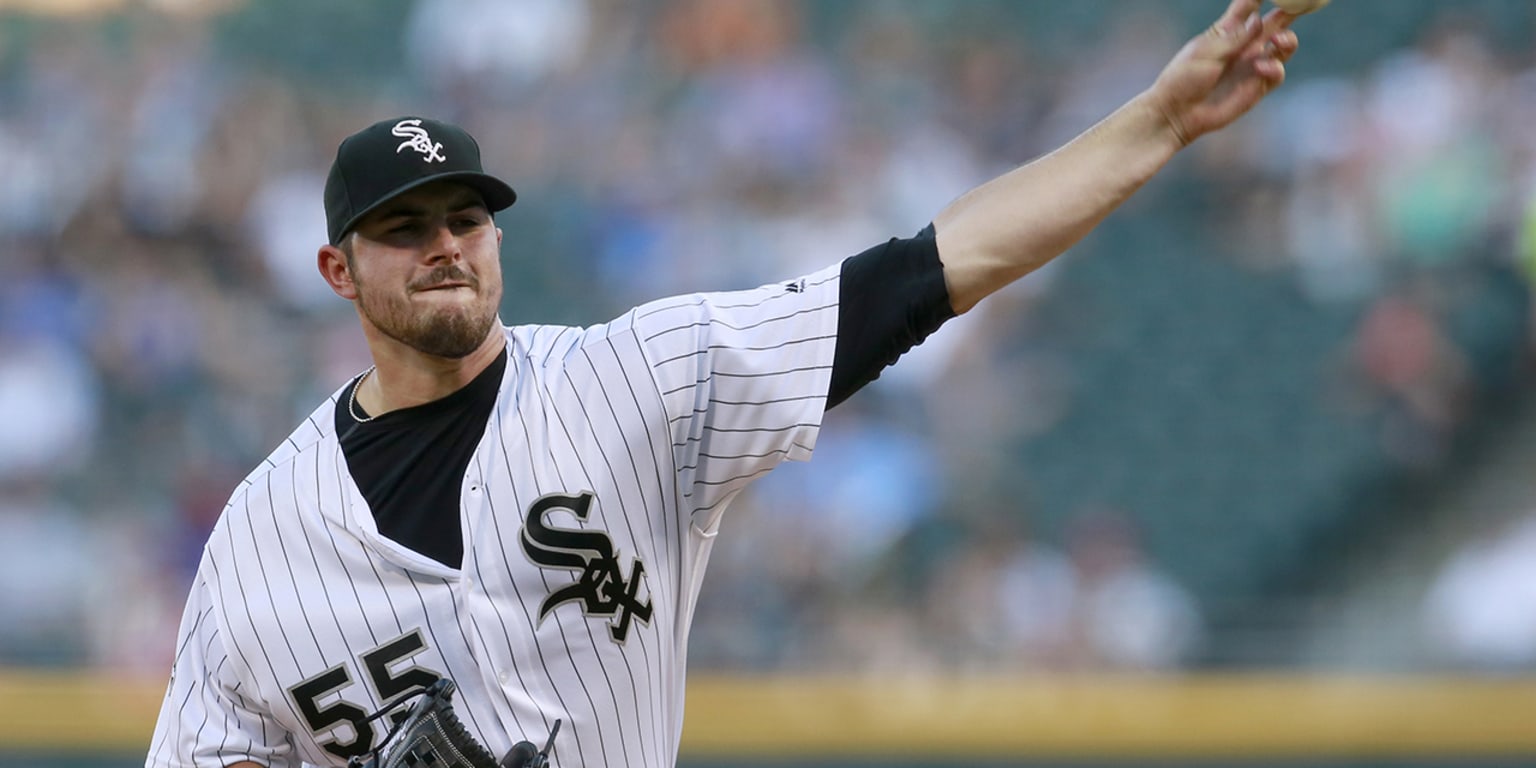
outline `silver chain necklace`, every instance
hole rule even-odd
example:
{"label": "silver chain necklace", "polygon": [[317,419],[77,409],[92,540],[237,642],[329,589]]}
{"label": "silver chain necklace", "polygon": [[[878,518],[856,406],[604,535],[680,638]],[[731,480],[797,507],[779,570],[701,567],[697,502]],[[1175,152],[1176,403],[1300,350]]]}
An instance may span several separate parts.
{"label": "silver chain necklace", "polygon": [[357,391],[371,374],[376,370],[376,366],[370,366],[370,368],[361,376],[352,390],[349,397],[349,413],[352,418],[360,423],[366,423],[374,420],[378,416],[369,416],[365,417],[358,414],[356,403]]}

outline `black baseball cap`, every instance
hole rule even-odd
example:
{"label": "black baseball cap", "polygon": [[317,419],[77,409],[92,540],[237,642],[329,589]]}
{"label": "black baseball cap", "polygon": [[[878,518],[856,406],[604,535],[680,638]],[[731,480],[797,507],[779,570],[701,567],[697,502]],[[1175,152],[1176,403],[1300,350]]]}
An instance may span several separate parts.
{"label": "black baseball cap", "polygon": [[483,171],[478,144],[470,134],[455,125],[423,117],[397,117],[376,123],[346,138],[339,146],[325,186],[324,197],[330,243],[337,246],[361,218],[395,196],[432,182],[445,180],[462,183],[478,191],[492,213],[513,205],[517,195],[507,183]]}

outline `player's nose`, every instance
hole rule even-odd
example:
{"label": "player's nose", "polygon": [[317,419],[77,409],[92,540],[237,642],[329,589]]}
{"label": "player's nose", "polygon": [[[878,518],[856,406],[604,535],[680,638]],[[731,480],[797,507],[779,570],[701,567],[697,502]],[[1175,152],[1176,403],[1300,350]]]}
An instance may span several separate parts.
{"label": "player's nose", "polygon": [[425,245],[424,255],[427,262],[432,264],[462,260],[462,245],[459,237],[446,222],[434,226],[428,234]]}

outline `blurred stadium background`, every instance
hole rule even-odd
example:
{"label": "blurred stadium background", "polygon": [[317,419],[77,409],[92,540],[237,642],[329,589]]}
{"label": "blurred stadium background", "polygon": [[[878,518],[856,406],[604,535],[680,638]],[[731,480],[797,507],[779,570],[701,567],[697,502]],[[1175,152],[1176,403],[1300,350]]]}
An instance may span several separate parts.
{"label": "blurred stadium background", "polygon": [[[1232,131],[1203,140],[1071,254],[952,324],[828,419],[815,461],[778,470],[736,503],[712,563],[694,632],[685,765],[1198,765],[1347,767],[1536,765],[1536,435],[1530,282],[1536,274],[1536,4],[1528,0],[1345,0],[1296,25],[1304,40],[1287,85]],[[587,324],[666,293],[751,286],[811,270],[891,236],[915,232],[964,188],[1062,143],[1147,84],[1169,56],[1222,10],[1222,0],[30,0],[0,0],[0,766],[90,767],[141,764],[198,547],[231,488],[318,400],[367,365],[354,315],[314,275],[323,175],[338,139],[375,118],[416,110],[463,122],[522,197],[505,215],[506,320]]]}

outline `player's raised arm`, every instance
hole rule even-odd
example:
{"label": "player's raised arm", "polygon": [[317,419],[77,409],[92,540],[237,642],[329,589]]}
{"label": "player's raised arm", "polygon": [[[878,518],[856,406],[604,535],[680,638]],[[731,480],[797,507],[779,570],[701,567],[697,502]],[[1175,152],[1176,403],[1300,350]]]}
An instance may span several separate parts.
{"label": "player's raised arm", "polygon": [[1180,49],[1151,87],[1063,147],[974,189],[945,208],[934,220],[938,248],[953,309],[964,313],[986,296],[1066,251],[1161,169],[1177,151],[1200,136],[1222,128],[1248,111],[1284,79],[1284,63],[1297,48],[1297,38],[1289,26],[1294,17],[1278,10],[1260,17],[1261,0],[1233,0],[1220,20]]}

